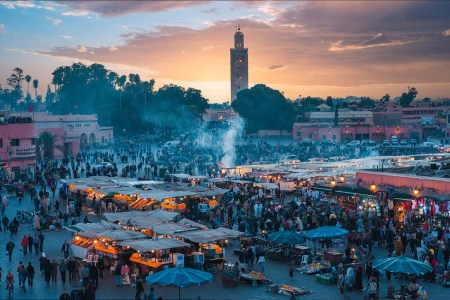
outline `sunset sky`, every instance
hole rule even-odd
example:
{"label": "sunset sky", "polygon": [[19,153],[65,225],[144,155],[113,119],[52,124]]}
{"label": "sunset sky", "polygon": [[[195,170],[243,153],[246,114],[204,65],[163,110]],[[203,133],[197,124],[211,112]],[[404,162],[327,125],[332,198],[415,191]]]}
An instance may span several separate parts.
{"label": "sunset sky", "polygon": [[155,79],[157,88],[168,83],[197,88],[212,102],[228,101],[230,97],[230,51],[236,26],[240,25],[245,37],[245,45],[249,50],[249,68],[250,86],[261,83],[284,92],[286,97],[294,99],[299,96],[344,97],[349,95],[379,98],[388,92],[393,97],[398,96],[410,86],[415,86],[419,92],[418,97],[450,97],[450,1],[385,1],[358,2],[329,1],[135,1],[2,1],[0,5],[0,80],[2,87],[16,65],[40,81],[40,92],[44,93],[55,67],[80,61],[88,64],[97,62],[120,74],[139,73],[144,80]]}

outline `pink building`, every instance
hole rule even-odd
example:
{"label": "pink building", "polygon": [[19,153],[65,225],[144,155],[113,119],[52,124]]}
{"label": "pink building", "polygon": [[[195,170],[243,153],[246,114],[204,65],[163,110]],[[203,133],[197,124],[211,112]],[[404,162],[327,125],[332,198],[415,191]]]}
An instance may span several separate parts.
{"label": "pink building", "polygon": [[34,178],[36,158],[36,145],[34,124],[30,117],[16,117],[3,114],[0,118],[0,164],[3,172],[15,179],[30,179]]}
{"label": "pink building", "polygon": [[81,150],[91,147],[106,145],[113,142],[113,127],[99,127],[97,115],[51,115],[47,113],[36,113],[34,116],[36,132],[36,136],[38,136],[43,132],[47,131],[56,135],[56,145],[54,154],[55,158],[60,159],[68,155],[76,155]]}
{"label": "pink building", "polygon": [[399,141],[404,140],[409,140],[414,139],[418,142],[422,141],[421,129],[410,126],[386,126],[364,125],[345,125],[337,127],[319,125],[313,126],[310,124],[306,125],[302,123],[294,123],[293,130],[293,139],[295,140],[310,139],[314,141],[322,141],[327,139],[331,139],[337,143],[342,143],[354,140],[372,140],[376,142],[381,142],[386,139],[389,139],[395,135]]}

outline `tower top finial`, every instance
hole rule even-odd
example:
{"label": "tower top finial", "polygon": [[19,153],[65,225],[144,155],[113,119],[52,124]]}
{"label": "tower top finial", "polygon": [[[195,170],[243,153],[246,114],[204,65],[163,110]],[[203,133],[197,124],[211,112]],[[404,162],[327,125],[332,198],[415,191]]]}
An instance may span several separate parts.
{"label": "tower top finial", "polygon": [[239,31],[240,31],[240,25],[236,26],[238,27],[234,27],[236,28],[236,32]]}

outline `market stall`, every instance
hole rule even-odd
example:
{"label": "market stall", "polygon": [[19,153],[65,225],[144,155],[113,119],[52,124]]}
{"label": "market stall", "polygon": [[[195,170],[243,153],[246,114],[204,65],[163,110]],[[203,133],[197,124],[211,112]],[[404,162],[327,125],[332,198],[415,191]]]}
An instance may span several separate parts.
{"label": "market stall", "polygon": [[191,246],[189,244],[176,239],[162,238],[154,239],[150,239],[129,241],[119,242],[118,245],[131,248],[138,252],[131,254],[130,260],[144,267],[142,271],[144,273],[148,273],[148,271],[154,271],[173,266],[184,267],[184,254],[180,253],[185,251],[177,251],[182,248]]}

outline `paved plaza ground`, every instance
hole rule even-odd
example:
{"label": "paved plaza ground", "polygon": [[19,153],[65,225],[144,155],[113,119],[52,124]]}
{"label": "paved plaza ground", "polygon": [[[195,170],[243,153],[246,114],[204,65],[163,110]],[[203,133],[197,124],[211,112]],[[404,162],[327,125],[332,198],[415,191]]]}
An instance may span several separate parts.
{"label": "paved plaza ground", "polygon": [[[5,253],[5,245],[9,239],[10,233],[0,232],[0,245],[1,249],[0,265],[3,270],[2,279],[0,283],[0,299],[7,299],[4,281],[8,270],[12,269],[17,283],[19,281],[15,269],[21,259],[26,266],[30,260],[36,269],[36,274],[34,286],[25,292],[21,291],[16,284],[13,299],[58,299],[65,287],[69,294],[74,286],[68,283],[63,286],[58,273],[58,283],[46,286],[43,273],[39,272],[39,255],[32,254],[24,255],[20,250],[20,240],[24,234],[33,233],[32,224],[22,224],[17,235],[12,239],[16,246],[13,255],[13,259],[10,263]],[[238,287],[222,287],[220,275],[216,273],[214,282],[201,286],[197,286],[181,289],[181,299],[240,299],[289,299],[289,297],[280,295],[270,292],[266,292],[266,286],[239,285]],[[266,267],[266,276],[280,285],[285,284],[306,288],[313,291],[312,295],[298,296],[297,299],[324,299],[343,299],[336,285],[327,285],[316,282],[313,276],[296,273],[292,283],[288,275],[288,266],[282,263],[267,260]],[[134,299],[135,288],[129,286],[115,287],[114,276],[109,274],[109,270],[104,271],[105,278],[99,280],[99,288],[96,294],[96,299]],[[72,241],[73,233],[66,230],[60,231],[45,231],[44,251],[49,258],[60,260],[63,256],[60,248],[64,240]],[[436,283],[423,283],[421,279],[419,283],[424,285],[430,299],[450,299],[450,290],[442,287]],[[155,294],[163,299],[178,299],[178,287],[161,287],[155,286]],[[29,196],[26,197],[20,207],[14,198],[9,198],[10,204],[6,212],[11,220],[14,216],[17,209],[29,209]],[[238,259],[233,253],[233,248],[239,247],[237,241],[226,250],[228,262],[234,262]],[[84,208],[82,218],[87,213],[91,221],[99,221],[99,217],[95,216],[91,211]],[[380,289],[382,296],[386,293],[387,281],[384,276],[380,281]],[[375,257],[384,257],[387,252],[383,249],[374,248]],[[363,299],[364,293],[349,293],[349,299]],[[400,280],[391,278],[391,281],[395,287],[400,287]]]}

